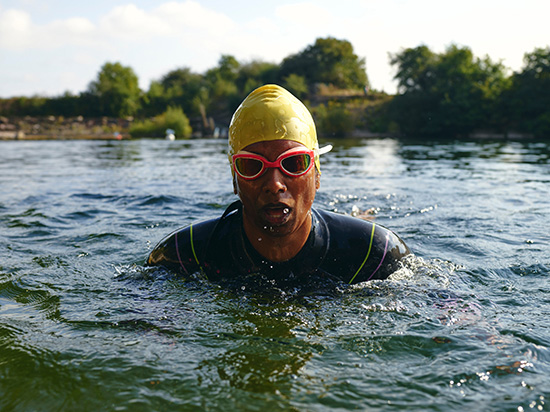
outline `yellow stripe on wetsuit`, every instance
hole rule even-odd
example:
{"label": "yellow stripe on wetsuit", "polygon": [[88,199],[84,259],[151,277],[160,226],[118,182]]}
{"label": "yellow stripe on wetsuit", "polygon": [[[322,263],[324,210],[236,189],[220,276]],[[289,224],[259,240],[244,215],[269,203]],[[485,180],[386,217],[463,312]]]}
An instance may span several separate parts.
{"label": "yellow stripe on wetsuit", "polygon": [[191,223],[190,228],[190,240],[192,252],[195,260],[202,274],[207,278],[206,274],[201,265],[196,254],[194,246],[193,235],[193,226]]}
{"label": "yellow stripe on wetsuit", "polygon": [[373,223],[369,246],[368,251],[363,262],[357,271],[348,283],[349,284],[351,284],[356,277],[360,272],[365,264],[371,252],[374,236],[376,223]]}
{"label": "yellow stripe on wetsuit", "polygon": [[190,240],[192,252],[196,262],[200,269],[200,264],[195,251],[193,239],[193,226],[191,223],[190,228]]}

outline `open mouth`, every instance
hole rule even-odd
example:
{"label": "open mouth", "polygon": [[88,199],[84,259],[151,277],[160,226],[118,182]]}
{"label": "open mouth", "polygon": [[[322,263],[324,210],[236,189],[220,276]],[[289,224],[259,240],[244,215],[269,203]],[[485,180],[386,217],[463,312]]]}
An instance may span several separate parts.
{"label": "open mouth", "polygon": [[286,205],[282,204],[275,204],[271,205],[263,206],[264,215],[269,224],[274,225],[282,225],[287,221],[290,216],[292,209]]}

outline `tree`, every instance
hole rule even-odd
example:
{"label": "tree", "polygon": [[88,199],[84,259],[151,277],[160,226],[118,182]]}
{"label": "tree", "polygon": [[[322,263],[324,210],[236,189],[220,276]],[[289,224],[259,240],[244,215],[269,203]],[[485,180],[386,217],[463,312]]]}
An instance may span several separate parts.
{"label": "tree", "polygon": [[389,56],[392,66],[397,66],[397,72],[394,78],[398,81],[398,90],[402,93],[389,104],[389,115],[399,126],[402,132],[406,134],[417,134],[428,133],[433,115],[432,111],[437,104],[435,96],[430,95],[429,91],[433,88],[434,80],[434,69],[436,65],[437,57],[427,46],[419,46],[415,48],[404,49],[401,53]]}
{"label": "tree", "polygon": [[134,137],[165,137],[167,129],[173,129],[177,138],[187,138],[191,136],[192,130],[187,117],[181,108],[182,107],[169,107],[165,112],[150,119],[146,119],[142,121],[135,121],[130,129],[130,134]]}
{"label": "tree", "polygon": [[219,77],[227,81],[235,82],[236,78],[237,79],[240,67],[240,63],[236,59],[236,58],[230,55],[222,55],[218,62],[217,73]]}
{"label": "tree", "polygon": [[278,81],[279,65],[272,63],[265,62],[257,60],[241,65],[238,74],[236,81],[237,87],[242,98],[243,98],[254,89],[262,85],[270,83],[275,83]]}
{"label": "tree", "polygon": [[515,73],[512,77],[512,84],[503,101],[504,110],[510,115],[514,127],[524,132],[530,133],[536,136],[546,136],[550,135],[550,46],[545,49],[541,48],[536,48],[533,52],[524,54],[524,66],[521,72]]}
{"label": "tree", "polygon": [[433,70],[436,64],[437,59],[437,55],[432,52],[427,46],[423,45],[415,48],[404,49],[401,53],[391,55],[390,62],[392,66],[397,66],[397,72],[394,77],[398,82],[398,88],[401,93],[411,93],[415,91],[422,91],[429,90],[433,83],[434,78],[434,74]]}
{"label": "tree", "polygon": [[288,57],[282,61],[280,74],[281,78],[285,78],[292,74],[304,77],[310,87],[317,83],[331,84],[340,88],[363,88],[368,85],[367,75],[365,69],[365,60],[359,58],[354,52],[351,43],[347,41],[330,37],[317,39],[314,44],[307,47],[302,52]]}
{"label": "tree", "polygon": [[165,100],[163,110],[170,105],[176,105],[182,107],[185,113],[194,116],[200,115],[201,109],[200,105],[207,105],[208,93],[206,89],[206,82],[203,76],[193,72],[188,68],[182,68],[171,71],[163,77],[160,83],[164,91],[163,95]]}
{"label": "tree", "polygon": [[97,80],[91,82],[88,88],[88,92],[93,96],[97,96],[101,115],[116,117],[134,116],[139,107],[139,101],[141,94],[141,90],[139,89],[138,78],[132,68],[123,66],[118,63],[105,63],[98,74]]}
{"label": "tree", "polygon": [[319,134],[326,136],[341,137],[348,135],[354,129],[354,120],[350,111],[342,104],[333,104],[329,102],[328,107],[323,104],[320,105],[315,108],[313,114],[317,123]]}
{"label": "tree", "polygon": [[293,94],[300,99],[304,98],[308,91],[307,83],[304,77],[293,73],[283,79],[283,86],[289,90]]}
{"label": "tree", "polygon": [[227,111],[232,111],[241,99],[236,83],[240,67],[240,63],[232,56],[226,55],[222,55],[217,66],[207,71],[205,75],[206,84],[209,91],[210,100],[206,109],[210,111],[222,112]]}
{"label": "tree", "polygon": [[475,58],[469,48],[451,45],[443,54],[434,54],[425,46],[420,46],[414,49],[407,49],[391,57],[391,64],[399,66],[395,77],[398,81],[400,94],[393,101],[390,107],[391,115],[405,134],[454,136],[468,134],[478,129],[493,125],[494,111],[496,103],[507,84],[504,66],[500,63],[494,63],[487,57],[483,59]]}

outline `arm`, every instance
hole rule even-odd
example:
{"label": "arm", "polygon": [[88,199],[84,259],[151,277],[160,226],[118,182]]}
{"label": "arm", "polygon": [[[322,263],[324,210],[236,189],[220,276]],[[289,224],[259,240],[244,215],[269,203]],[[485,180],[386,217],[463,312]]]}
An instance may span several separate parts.
{"label": "arm", "polygon": [[[405,243],[394,233],[388,229],[375,223],[371,223],[369,239],[369,245],[364,252],[364,257],[360,265],[348,282],[349,284],[372,280],[373,279],[385,279],[399,268],[399,262],[405,256],[411,253]],[[360,257],[360,250],[357,251]]]}
{"label": "arm", "polygon": [[176,231],[169,235],[160,242],[157,245],[150,254],[147,260],[147,266],[162,266],[172,271],[188,275],[196,271],[198,265],[192,259],[193,255],[192,253],[190,233],[191,226]]}
{"label": "arm", "polygon": [[326,256],[323,263],[323,269],[339,278],[346,283],[352,284],[375,279],[385,279],[399,267],[399,262],[402,258],[410,253],[409,249],[399,237],[388,229],[376,223],[348,216],[327,212],[321,212],[329,231],[329,244]]}
{"label": "arm", "polygon": [[172,271],[186,275],[190,275],[202,270],[201,263],[203,266],[204,251],[207,246],[211,231],[217,221],[217,219],[191,225],[173,232],[157,244],[148,257],[146,264],[150,266],[162,266]]}

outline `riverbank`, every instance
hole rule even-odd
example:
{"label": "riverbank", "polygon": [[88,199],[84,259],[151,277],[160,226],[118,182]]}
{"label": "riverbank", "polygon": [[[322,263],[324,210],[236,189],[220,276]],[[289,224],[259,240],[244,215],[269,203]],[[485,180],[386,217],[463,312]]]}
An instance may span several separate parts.
{"label": "riverbank", "polygon": [[71,118],[65,118],[61,116],[33,117],[27,116],[23,118],[14,118],[0,117],[0,140],[69,140],[80,139],[87,140],[91,139],[104,140],[118,140],[130,138],[129,128],[133,119],[117,119],[104,117],[86,119],[82,116]]}
{"label": "riverbank", "polygon": [[[50,116],[44,118],[28,116],[24,118],[14,118],[0,117],[0,141],[13,140],[120,140],[132,138],[129,131],[134,118],[120,119],[103,117],[86,119],[81,116],[69,118]],[[531,139],[532,135],[518,132],[496,133],[489,131],[476,131],[467,137],[474,139]],[[359,139],[388,137],[397,138],[404,137],[397,132],[374,132],[365,128],[357,128],[347,132],[344,136]],[[215,133],[211,135],[203,135],[199,132],[195,132],[192,137],[203,138],[212,138],[225,137],[225,133]],[[338,138],[338,136],[318,130],[319,136],[325,138]]]}

